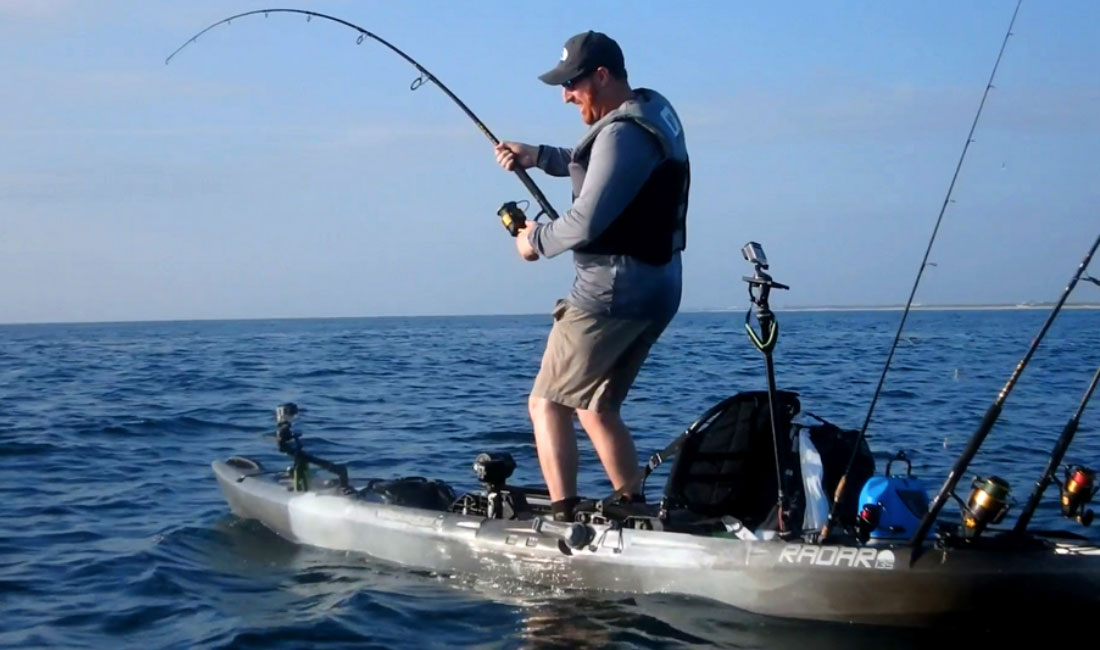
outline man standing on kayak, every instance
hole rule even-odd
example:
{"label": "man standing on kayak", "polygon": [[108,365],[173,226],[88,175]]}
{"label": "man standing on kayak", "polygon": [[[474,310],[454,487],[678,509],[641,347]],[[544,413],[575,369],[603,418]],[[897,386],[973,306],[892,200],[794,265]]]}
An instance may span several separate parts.
{"label": "man standing on kayak", "polygon": [[554,322],[528,403],[541,467],[550,494],[554,519],[570,521],[577,502],[578,450],[572,419],[574,413],[589,436],[615,490],[625,486],[638,472],[638,457],[632,437],[620,416],[620,406],[651,348],[679,309],[682,288],[680,251],[685,248],[689,177],[689,165],[682,125],[670,103],[655,90],[630,88],[621,48],[605,34],[589,31],[567,40],[558,66],[539,77],[546,84],[562,86],[563,101],[578,105],[582,121],[590,127],[574,148],[506,142],[496,146],[497,161],[505,169],[538,167],[551,176],[570,176],[572,183],[573,204],[557,221],[540,223],[528,222],[515,239],[522,259],[533,261],[572,250],[576,276],[569,297],[558,302],[553,312]]}

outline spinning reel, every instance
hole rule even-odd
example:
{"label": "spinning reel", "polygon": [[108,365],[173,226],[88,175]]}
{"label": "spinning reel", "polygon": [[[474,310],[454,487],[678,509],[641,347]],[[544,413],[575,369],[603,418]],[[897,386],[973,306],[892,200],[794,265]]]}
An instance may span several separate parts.
{"label": "spinning reel", "polygon": [[995,476],[990,476],[987,478],[975,477],[970,495],[966,504],[962,506],[963,534],[966,539],[976,539],[990,523],[996,524],[1003,520],[1009,508],[1008,501],[1010,487],[1007,481]]}
{"label": "spinning reel", "polygon": [[1060,484],[1061,490],[1060,502],[1062,515],[1086,526],[1090,525],[1094,516],[1093,510],[1084,508],[1097,493],[1099,487],[1096,481],[1096,474],[1093,470],[1080,466],[1067,467],[1065,471],[1065,480]]}

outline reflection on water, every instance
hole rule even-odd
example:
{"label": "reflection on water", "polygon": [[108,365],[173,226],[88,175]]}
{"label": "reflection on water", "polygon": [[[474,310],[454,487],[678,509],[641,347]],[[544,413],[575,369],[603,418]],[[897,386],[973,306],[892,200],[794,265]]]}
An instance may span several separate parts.
{"label": "reflection on water", "polygon": [[924,649],[950,641],[952,645],[967,642],[1007,641],[1022,628],[1031,629],[1030,621],[1017,622],[1015,629],[999,630],[991,626],[1005,621],[970,628],[905,629],[780,620],[755,615],[705,600],[668,595],[604,596],[587,594],[542,598],[532,597],[514,601],[522,607],[521,647],[530,649],[632,647],[689,648],[695,647],[841,650]]}
{"label": "reflection on water", "polygon": [[[848,650],[918,649],[941,643],[986,642],[1009,637],[1031,623],[1023,620],[1001,630],[991,625],[932,629],[905,629],[785,620],[755,615],[716,602],[672,595],[627,595],[599,592],[567,592],[514,581],[432,573],[396,566],[360,556],[298,546],[285,541],[256,523],[234,521],[218,527],[225,535],[224,543],[209,555],[213,564],[221,558],[229,563],[216,567],[237,574],[249,587],[265,594],[262,609],[234,594],[229,600],[244,612],[251,626],[263,627],[277,621],[286,622],[290,609],[298,620],[332,616],[345,609],[365,608],[404,618],[429,617],[436,626],[449,619],[458,625],[465,612],[475,618],[466,621],[475,628],[499,627],[506,635],[497,642],[477,646],[532,649],[634,647],[657,648],[742,648]],[[272,581],[280,588],[270,589]]]}

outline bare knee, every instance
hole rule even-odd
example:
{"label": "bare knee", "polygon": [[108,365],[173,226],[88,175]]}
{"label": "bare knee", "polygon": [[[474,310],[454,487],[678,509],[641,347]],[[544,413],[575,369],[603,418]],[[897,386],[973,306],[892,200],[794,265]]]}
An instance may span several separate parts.
{"label": "bare knee", "polygon": [[549,418],[558,418],[570,416],[573,409],[545,398],[531,395],[528,400],[528,406],[529,414],[533,422],[544,421]]}
{"label": "bare knee", "polygon": [[619,411],[594,411],[577,409],[577,415],[578,419],[586,431],[624,428],[625,426],[622,421]]}
{"label": "bare knee", "polygon": [[528,408],[529,414],[532,420],[535,420],[547,412],[550,407],[550,401],[543,398],[532,395],[528,399]]}

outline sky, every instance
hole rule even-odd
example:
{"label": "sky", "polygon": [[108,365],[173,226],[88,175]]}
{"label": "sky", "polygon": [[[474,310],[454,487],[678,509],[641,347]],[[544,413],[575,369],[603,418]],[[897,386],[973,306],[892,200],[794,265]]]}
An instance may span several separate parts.
{"label": "sky", "polygon": [[[773,306],[903,304],[908,296],[1016,3],[1012,0],[745,2],[317,2],[273,5],[236,1],[0,0],[0,254],[0,323],[471,314],[548,313],[573,280],[569,254],[534,263],[522,262],[494,213],[504,201],[530,199],[517,178],[496,166],[488,138],[431,83],[410,93],[416,70],[377,43],[334,23],[285,14],[244,18],[209,31],[165,65],[165,57],[202,28],[236,13],[277,5],[327,13],[360,25],[403,49],[452,89],[500,139],[570,146],[585,132],[577,110],[536,76],[556,64],[566,38],[589,28],[604,31],[621,43],[632,85],[656,89],[672,101],[683,121],[693,168],[682,309],[747,308],[745,242],[762,243],[774,277],[792,290],[773,294]],[[1100,229],[1100,80],[1100,4],[1090,0],[1024,1],[947,208],[915,301],[922,304],[1056,301]],[[534,171],[532,176],[560,213],[569,208],[569,184]],[[1100,302],[1098,288],[1082,283],[1073,300]]]}

